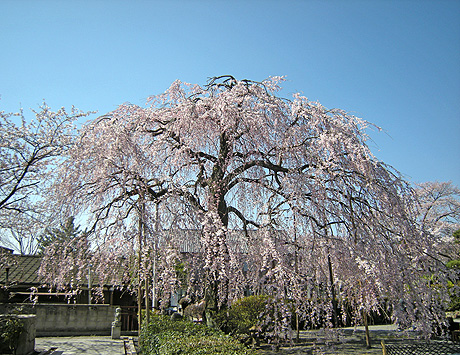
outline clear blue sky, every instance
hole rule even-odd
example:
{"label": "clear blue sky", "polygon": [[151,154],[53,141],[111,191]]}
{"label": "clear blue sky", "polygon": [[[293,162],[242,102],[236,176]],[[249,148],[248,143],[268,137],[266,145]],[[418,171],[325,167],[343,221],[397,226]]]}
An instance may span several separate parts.
{"label": "clear blue sky", "polygon": [[282,95],[287,97],[298,91],[330,108],[341,108],[383,127],[387,133],[372,133],[375,143],[370,143],[374,154],[400,171],[412,182],[451,180],[460,186],[460,1],[388,0],[291,1],[287,0],[180,1],[92,0],[84,1],[0,0],[0,110],[17,111],[22,105],[29,116],[28,108],[37,108],[44,98],[52,108],[75,106],[83,110],[97,110],[101,115],[128,101],[142,106],[149,95],[161,93],[176,79],[204,85],[208,77],[229,74],[241,79],[262,80],[272,75],[286,75],[288,80]]}

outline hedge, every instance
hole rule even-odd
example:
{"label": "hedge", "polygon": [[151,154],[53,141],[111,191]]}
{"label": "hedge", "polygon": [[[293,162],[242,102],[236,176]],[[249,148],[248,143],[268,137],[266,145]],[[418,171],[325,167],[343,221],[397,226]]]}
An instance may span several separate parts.
{"label": "hedge", "polygon": [[256,354],[253,350],[249,349],[232,337],[219,330],[212,329],[201,324],[195,324],[189,321],[174,321],[165,316],[155,316],[147,327],[143,327],[139,340],[140,349],[144,355],[175,355],[179,354],[202,355],[252,355]]}

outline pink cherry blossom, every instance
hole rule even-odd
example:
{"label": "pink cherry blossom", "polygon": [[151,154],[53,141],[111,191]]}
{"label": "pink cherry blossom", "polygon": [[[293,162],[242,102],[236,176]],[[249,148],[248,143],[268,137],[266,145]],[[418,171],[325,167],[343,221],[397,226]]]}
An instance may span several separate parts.
{"label": "pink cherry blossom", "polygon": [[[174,270],[177,259],[186,263],[188,290],[197,298],[206,298],[206,320],[212,325],[218,309],[243,296],[245,290],[270,295],[275,316],[273,331],[277,338],[284,335],[291,316],[285,301],[294,306],[294,312],[310,326],[331,326],[361,322],[363,314],[387,312],[402,327],[413,326],[429,335],[443,320],[442,313],[447,297],[444,288],[431,287],[430,277],[444,272],[430,235],[422,233],[417,220],[417,198],[410,186],[394,168],[374,158],[367,144],[367,131],[373,124],[338,109],[329,109],[298,94],[289,99],[275,96],[284,78],[275,77],[259,82],[225,76],[211,79],[204,87],[175,81],[165,93],[150,97],[145,108],[125,103],[114,111],[89,122],[82,128],[75,144],[62,161],[51,199],[65,208],[64,213],[74,215],[78,213],[87,217],[93,234],[86,254],[77,254],[77,258],[88,259],[101,270],[101,280],[121,276],[113,271],[122,255],[141,255],[141,271],[132,263],[131,278],[154,278],[156,295],[166,301],[173,290],[181,285]],[[71,277],[78,278],[78,267],[84,267],[76,261],[77,269],[60,268],[50,281],[63,284]],[[49,253],[49,261],[60,260],[57,251]],[[139,217],[145,230],[139,239]],[[149,252],[138,253],[140,246]]]}

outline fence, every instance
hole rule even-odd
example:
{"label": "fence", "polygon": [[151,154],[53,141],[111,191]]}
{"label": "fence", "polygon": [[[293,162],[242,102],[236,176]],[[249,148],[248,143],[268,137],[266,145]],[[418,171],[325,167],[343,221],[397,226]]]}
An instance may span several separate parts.
{"label": "fence", "polygon": [[419,343],[407,344],[386,344],[382,341],[382,345],[383,355],[460,355],[460,344],[451,342],[443,341],[436,341]]}
{"label": "fence", "polygon": [[128,332],[137,331],[138,329],[138,317],[137,313],[138,311],[138,307],[136,306],[117,306],[121,308],[121,331],[124,332]]}

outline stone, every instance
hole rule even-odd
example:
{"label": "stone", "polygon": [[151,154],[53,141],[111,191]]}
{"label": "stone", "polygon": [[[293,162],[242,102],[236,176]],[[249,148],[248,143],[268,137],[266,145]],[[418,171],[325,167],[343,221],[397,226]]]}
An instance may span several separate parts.
{"label": "stone", "polygon": [[183,318],[183,317],[180,313],[176,312],[172,313],[171,317],[170,315],[171,320],[175,321],[178,320],[182,320]]}
{"label": "stone", "polygon": [[117,307],[115,311],[115,318],[113,322],[112,321],[111,334],[111,338],[114,339],[120,339],[121,333],[121,308],[119,307]]}
{"label": "stone", "polygon": [[112,326],[111,331],[111,338],[114,339],[120,339],[121,335],[121,326]]}

